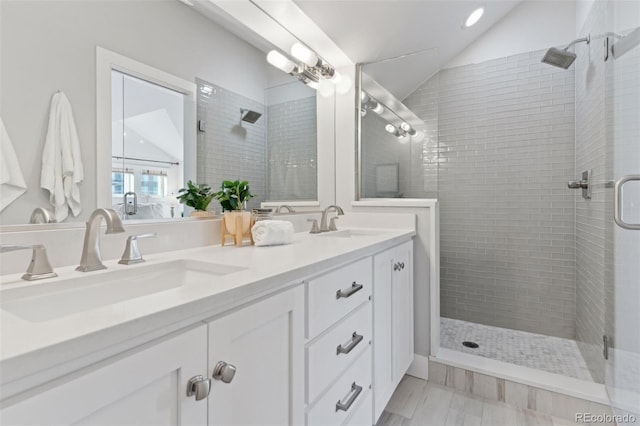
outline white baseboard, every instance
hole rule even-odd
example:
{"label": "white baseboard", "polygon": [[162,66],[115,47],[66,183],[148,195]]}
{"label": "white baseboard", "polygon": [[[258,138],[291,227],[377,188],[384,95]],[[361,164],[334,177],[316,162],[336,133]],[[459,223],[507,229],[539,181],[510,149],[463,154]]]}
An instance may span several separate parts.
{"label": "white baseboard", "polygon": [[419,355],[414,353],[414,359],[407,372],[407,374],[424,380],[428,380],[428,366],[429,360],[427,356]]}

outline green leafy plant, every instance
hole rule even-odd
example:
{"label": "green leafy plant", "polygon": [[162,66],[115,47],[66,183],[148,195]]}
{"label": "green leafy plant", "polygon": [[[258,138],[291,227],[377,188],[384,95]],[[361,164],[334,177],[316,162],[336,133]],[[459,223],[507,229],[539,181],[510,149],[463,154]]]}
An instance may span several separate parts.
{"label": "green leafy plant", "polygon": [[187,182],[187,188],[183,188],[178,191],[180,195],[176,197],[179,201],[181,203],[193,208],[198,211],[206,211],[208,206],[215,196],[210,187],[205,184],[194,184],[191,180]]}
{"label": "green leafy plant", "polygon": [[256,196],[250,192],[248,181],[239,181],[241,180],[232,181],[226,180],[222,182],[220,191],[219,191],[213,195],[220,203],[224,211],[242,210],[245,202]]}

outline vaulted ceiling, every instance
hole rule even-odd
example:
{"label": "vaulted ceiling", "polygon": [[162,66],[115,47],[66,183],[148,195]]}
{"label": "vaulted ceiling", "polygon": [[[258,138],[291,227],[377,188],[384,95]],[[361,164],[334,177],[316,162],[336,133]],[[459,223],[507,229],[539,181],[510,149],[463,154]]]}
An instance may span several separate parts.
{"label": "vaulted ceiling", "polygon": [[[366,67],[366,72],[399,98],[403,99],[436,71],[445,65],[465,48],[517,6],[522,0],[490,0],[482,2],[469,0],[294,0],[297,6],[319,26],[355,63],[374,63]],[[463,24],[471,12],[482,5],[486,8],[484,15],[477,24],[469,28],[464,28]]]}

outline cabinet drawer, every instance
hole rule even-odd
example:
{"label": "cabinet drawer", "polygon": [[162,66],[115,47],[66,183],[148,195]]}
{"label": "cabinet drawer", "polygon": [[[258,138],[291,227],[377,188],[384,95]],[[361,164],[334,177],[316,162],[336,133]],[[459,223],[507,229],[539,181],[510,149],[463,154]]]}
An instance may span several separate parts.
{"label": "cabinet drawer", "polygon": [[313,402],[320,393],[331,383],[370,345],[372,337],[372,303],[368,300],[354,312],[343,319],[325,334],[307,347],[308,389],[308,403]]}
{"label": "cabinet drawer", "polygon": [[307,282],[308,311],[307,336],[310,340],[368,299],[372,292],[372,259],[369,257],[333,271]]}
{"label": "cabinet drawer", "polygon": [[373,398],[372,391],[368,390],[366,394],[364,395],[362,400],[358,406],[355,406],[355,411],[345,422],[342,426],[370,426],[374,424],[372,416],[373,404]]}
{"label": "cabinet drawer", "polygon": [[371,350],[368,346],[367,348],[347,371],[339,377],[329,389],[309,410],[307,414],[307,425],[310,426],[342,425],[351,415],[369,393],[371,381]]}

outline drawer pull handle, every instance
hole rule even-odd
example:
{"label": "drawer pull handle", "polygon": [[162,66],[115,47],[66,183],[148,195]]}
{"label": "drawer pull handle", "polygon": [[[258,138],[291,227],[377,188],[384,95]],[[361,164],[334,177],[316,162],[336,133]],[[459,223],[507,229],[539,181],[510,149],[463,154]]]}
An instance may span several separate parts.
{"label": "drawer pull handle", "polygon": [[351,390],[352,394],[344,404],[339,399],[336,405],[336,412],[340,410],[347,412],[349,409],[363,390],[362,386],[358,386],[354,381],[351,386]]}
{"label": "drawer pull handle", "polygon": [[344,291],[339,289],[336,293],[336,299],[345,298],[347,298],[354,294],[363,288],[363,285],[359,284],[358,284],[354,281],[349,289]]}
{"label": "drawer pull handle", "polygon": [[363,339],[363,335],[358,335],[355,331],[352,335],[352,339],[350,343],[345,347],[344,348],[341,344],[337,346],[337,355],[342,354],[347,354],[351,352]]}

